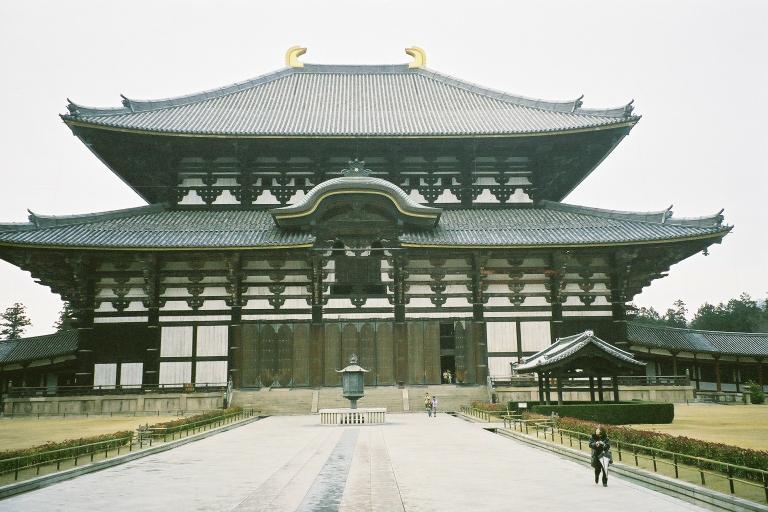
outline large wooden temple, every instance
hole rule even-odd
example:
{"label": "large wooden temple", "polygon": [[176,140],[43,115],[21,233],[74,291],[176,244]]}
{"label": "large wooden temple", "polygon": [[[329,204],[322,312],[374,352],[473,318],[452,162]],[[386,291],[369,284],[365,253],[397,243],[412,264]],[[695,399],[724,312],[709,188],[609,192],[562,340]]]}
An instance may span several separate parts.
{"label": "large wooden temple", "polygon": [[121,107],[102,109],[70,103],[62,121],[101,161],[149,204],[139,208],[65,217],[31,214],[27,224],[0,224],[0,257],[23,269],[72,304],[78,328],[77,357],[69,359],[67,381],[82,385],[220,386],[231,378],[236,388],[338,386],[338,372],[353,352],[367,369],[366,385],[435,384],[447,381],[484,384],[489,374],[508,373],[510,363],[545,348],[557,338],[589,330],[608,342],[626,339],[627,302],[676,263],[719,242],[729,231],[720,214],[692,219],[674,217],[669,209],[652,212],[612,211],[560,202],[622,141],[639,119],[631,104],[611,109],[584,109],[581,99],[558,102],[529,99],[485,88],[426,68],[423,50],[409,49],[413,62],[395,65],[321,65],[301,63],[302,48],[288,50],[285,68],[247,81],[188,96],[147,102],[125,98]]}

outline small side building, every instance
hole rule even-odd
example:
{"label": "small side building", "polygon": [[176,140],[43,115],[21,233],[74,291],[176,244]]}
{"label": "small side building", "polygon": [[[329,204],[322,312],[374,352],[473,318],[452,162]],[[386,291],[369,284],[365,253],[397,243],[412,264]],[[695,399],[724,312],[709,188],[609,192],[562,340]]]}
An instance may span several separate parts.
{"label": "small side building", "polygon": [[627,339],[624,347],[629,350],[640,360],[647,362],[646,375],[651,377],[660,376],[687,376],[695,387],[696,392],[714,392],[739,393],[744,391],[744,383],[751,380],[758,383],[768,390],[765,380],[766,360],[768,356],[768,333],[750,333],[711,331],[646,325],[630,321],[627,326]]}

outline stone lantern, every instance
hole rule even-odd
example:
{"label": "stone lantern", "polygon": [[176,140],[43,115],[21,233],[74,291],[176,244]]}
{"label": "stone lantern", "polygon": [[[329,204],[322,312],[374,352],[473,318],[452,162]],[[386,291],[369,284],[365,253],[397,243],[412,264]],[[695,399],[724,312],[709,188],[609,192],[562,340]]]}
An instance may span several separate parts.
{"label": "stone lantern", "polygon": [[364,373],[369,372],[358,365],[358,359],[356,354],[352,354],[349,365],[341,370],[336,371],[341,374],[342,386],[342,395],[350,401],[350,409],[357,409],[357,401],[364,396]]}

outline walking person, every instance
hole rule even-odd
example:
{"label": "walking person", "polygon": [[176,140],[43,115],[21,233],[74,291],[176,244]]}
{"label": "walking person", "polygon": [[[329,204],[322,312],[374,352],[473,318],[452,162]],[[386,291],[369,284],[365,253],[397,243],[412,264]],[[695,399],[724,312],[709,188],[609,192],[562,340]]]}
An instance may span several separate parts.
{"label": "walking person", "polygon": [[602,426],[598,426],[595,431],[591,436],[589,441],[589,445],[592,451],[591,456],[591,464],[595,472],[595,484],[599,483],[600,475],[602,472],[602,483],[605,488],[608,480],[607,473],[608,466],[612,463],[612,458],[610,452],[610,441],[605,430]]}
{"label": "walking person", "polygon": [[431,400],[431,404],[432,416],[436,418],[437,412],[438,402],[438,398],[434,395]]}
{"label": "walking person", "polygon": [[429,418],[432,414],[432,399],[429,394],[428,391],[425,395],[424,404],[425,409]]}

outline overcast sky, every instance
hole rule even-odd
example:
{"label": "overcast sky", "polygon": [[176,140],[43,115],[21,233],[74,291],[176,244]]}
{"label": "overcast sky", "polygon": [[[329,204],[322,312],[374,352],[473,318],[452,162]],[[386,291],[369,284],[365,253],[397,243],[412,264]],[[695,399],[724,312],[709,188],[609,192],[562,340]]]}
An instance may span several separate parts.
{"label": "overcast sky", "polygon": [[[89,106],[120,106],[120,93],[139,100],[172,97],[233,83],[283,67],[284,50],[296,43],[308,47],[305,63],[408,63],[403,47],[417,45],[427,50],[427,67],[506,92],[547,99],[572,99],[584,94],[584,107],[613,107],[635,98],[636,111],[644,117],[617,149],[565,200],[574,204],[626,210],[659,210],[673,204],[675,216],[702,216],[724,209],[726,222],[737,227],[706,256],[698,254],[673,267],[668,278],[655,281],[634,302],[663,309],[681,297],[693,312],[701,303],[724,301],[745,291],[762,299],[768,290],[767,218],[768,104],[768,2],[762,1],[511,1],[419,2],[371,1],[134,1],[129,2],[79,1],[24,1],[0,3],[0,145],[0,222],[25,221],[27,209],[44,214],[71,214],[137,206],[144,203],[88,151],[57,117],[65,112],[66,98]],[[0,309],[16,301],[26,304],[34,324],[29,335],[50,332],[61,300],[18,268],[0,261]]]}

